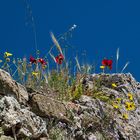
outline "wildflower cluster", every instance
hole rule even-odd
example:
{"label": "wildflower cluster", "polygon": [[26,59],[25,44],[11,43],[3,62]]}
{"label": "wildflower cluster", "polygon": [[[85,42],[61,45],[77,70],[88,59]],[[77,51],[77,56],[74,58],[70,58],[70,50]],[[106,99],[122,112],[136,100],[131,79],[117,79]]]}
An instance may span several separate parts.
{"label": "wildflower cluster", "polygon": [[[15,79],[19,82],[28,87],[30,87],[36,89],[42,88],[46,87],[46,85],[57,91],[61,94],[71,94],[68,92],[72,90],[70,89],[74,83],[75,79],[73,78],[71,78],[71,74],[69,72],[68,66],[65,66],[64,64],[65,59],[63,51],[60,45],[58,40],[56,38],[53,33],[51,33],[51,37],[53,42],[53,47],[51,47],[48,53],[52,59],[55,62],[57,70],[53,70],[50,72],[49,62],[50,64],[51,62],[52,61],[48,59],[49,56],[47,55],[44,57],[40,57],[41,55],[39,51],[37,49],[36,53],[37,53],[35,58],[32,54],[30,57],[24,57],[23,59],[17,58],[18,59],[11,57],[14,55],[13,54],[9,52],[5,52],[3,56],[3,60],[0,60],[2,66],[0,67],[3,69],[9,72],[13,77]],[[76,28],[76,25],[74,25],[69,29],[68,33],[65,33],[65,36],[71,32]],[[53,48],[54,50],[56,47],[56,52],[53,52]],[[77,89],[76,89],[74,97],[76,95]],[[62,35],[61,38],[63,37]],[[12,61],[10,60],[13,59]]]}
{"label": "wildflower cluster", "polygon": [[[69,30],[69,31],[65,33],[61,36],[57,39],[52,32],[50,33],[53,44],[45,57],[42,57],[40,53],[36,47],[36,57],[32,55],[26,58],[21,59],[19,58],[15,59],[13,58],[12,64],[10,63],[12,58],[13,54],[9,52],[5,52],[4,55],[4,61],[0,60],[0,62],[3,62],[2,68],[7,71],[19,82],[26,86],[34,88],[37,88],[49,86],[55,91],[59,92],[59,94],[62,94],[69,97],[71,99],[76,99],[80,97],[83,94],[90,96],[93,96],[93,91],[87,91],[86,93],[81,82],[81,80],[85,75],[91,73],[95,73],[95,71],[96,65],[92,65],[86,64],[80,65],[80,63],[78,60],[78,56],[76,55],[74,64],[72,61],[70,65],[70,63],[66,61],[66,55],[63,48],[61,48],[60,43],[60,39],[65,38],[67,34],[70,34],[77,26],[74,24]],[[106,59],[106,58],[101,61],[102,65],[100,67],[103,71],[107,69],[112,70],[113,68],[113,60],[111,59]],[[107,101],[108,101],[109,97],[107,97],[102,92],[101,94],[98,90],[101,86],[101,80],[99,79],[96,86],[94,87],[97,87],[97,93],[99,93],[95,95],[99,96],[100,94],[100,99]],[[55,69],[51,71],[50,70],[50,64],[53,62],[48,58],[50,57],[56,65],[56,71]],[[128,103],[124,104],[129,111],[132,106],[133,109],[134,104],[128,102]],[[117,88],[117,85],[114,83],[112,83],[112,88]],[[117,104],[113,104],[114,108],[119,108]],[[134,98],[129,95],[129,97],[131,100]],[[14,67],[14,72],[10,69]],[[117,56],[117,61],[118,59],[118,54]],[[79,77],[80,74],[80,79]],[[96,90],[95,88],[94,91]]]}
{"label": "wildflower cluster", "polygon": [[113,101],[112,106],[115,108],[113,109],[119,110],[123,109],[124,113],[122,114],[122,118],[126,120],[129,118],[129,115],[128,115],[130,111],[134,111],[136,108],[134,101],[133,94],[132,93],[128,93],[127,96],[127,98],[126,99],[122,98],[124,99],[120,98],[116,98],[114,102]]}
{"label": "wildflower cluster", "polygon": [[47,65],[47,63],[43,58],[35,59],[35,58],[31,56],[30,58],[30,62],[31,64],[35,64],[39,63],[43,66],[42,67],[46,65]]}
{"label": "wildflower cluster", "polygon": [[100,66],[101,69],[105,69],[107,66],[111,71],[113,62],[111,59],[103,59],[102,62],[102,66]]}
{"label": "wildflower cluster", "polygon": [[10,67],[9,63],[11,59],[9,58],[14,54],[7,52],[5,52],[3,58],[5,59],[2,61],[1,59],[0,62],[1,64],[3,62],[3,64],[1,68],[2,68],[10,73],[11,69],[10,71]]}

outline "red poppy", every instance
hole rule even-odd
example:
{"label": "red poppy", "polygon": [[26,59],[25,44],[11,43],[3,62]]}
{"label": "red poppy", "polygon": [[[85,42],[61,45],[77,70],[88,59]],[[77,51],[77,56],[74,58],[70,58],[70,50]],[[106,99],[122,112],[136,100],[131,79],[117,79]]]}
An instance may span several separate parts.
{"label": "red poppy", "polygon": [[112,68],[113,61],[112,60],[104,59],[102,61],[102,65],[105,66],[109,67],[110,71]]}
{"label": "red poppy", "polygon": [[55,57],[55,59],[56,63],[61,64],[62,64],[62,63],[64,59],[64,58],[63,54],[59,54],[59,55]]}
{"label": "red poppy", "polygon": [[43,65],[46,65],[47,64],[44,59],[40,58],[39,57],[38,62],[39,62]]}
{"label": "red poppy", "polygon": [[37,61],[34,57],[30,56],[30,61],[33,65],[35,63],[36,65]]}

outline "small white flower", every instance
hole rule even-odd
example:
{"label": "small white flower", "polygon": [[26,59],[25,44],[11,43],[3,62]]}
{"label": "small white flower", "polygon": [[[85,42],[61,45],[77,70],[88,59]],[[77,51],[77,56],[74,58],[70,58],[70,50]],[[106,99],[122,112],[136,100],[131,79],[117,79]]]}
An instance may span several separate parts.
{"label": "small white flower", "polygon": [[75,24],[72,26],[75,28],[78,26]]}
{"label": "small white flower", "polygon": [[70,31],[74,30],[77,26],[75,23],[70,29]]}

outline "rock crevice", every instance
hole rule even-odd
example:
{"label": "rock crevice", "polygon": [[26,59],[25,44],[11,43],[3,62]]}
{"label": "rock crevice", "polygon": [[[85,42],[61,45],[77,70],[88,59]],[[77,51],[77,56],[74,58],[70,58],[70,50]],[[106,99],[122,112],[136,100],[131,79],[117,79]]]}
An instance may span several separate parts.
{"label": "rock crevice", "polygon": [[[21,140],[64,140],[140,140],[140,83],[135,80],[131,74],[98,74],[88,75],[81,81],[83,89],[85,93],[77,99],[73,101],[59,101],[55,98],[47,94],[47,92],[41,92],[30,89],[26,89],[25,87],[13,80],[11,76],[5,71],[0,69],[0,140],[15,140],[13,139]],[[113,84],[117,85],[114,87],[111,85]],[[89,95],[86,93],[90,93]]]}

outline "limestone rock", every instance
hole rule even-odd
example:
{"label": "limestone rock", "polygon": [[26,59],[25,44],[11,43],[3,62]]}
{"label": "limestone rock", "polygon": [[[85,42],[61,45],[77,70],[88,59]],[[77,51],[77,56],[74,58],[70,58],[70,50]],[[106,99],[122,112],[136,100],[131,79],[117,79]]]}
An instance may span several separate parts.
{"label": "limestone rock", "polygon": [[[13,134],[15,132],[17,139],[21,140],[21,138],[26,139],[47,140],[51,140],[55,139],[59,140],[101,140],[105,139],[110,140],[140,140],[140,83],[136,81],[130,73],[124,74],[100,74],[86,75],[81,81],[83,85],[83,88],[86,93],[90,92],[90,94],[85,94],[81,96],[77,99],[72,101],[66,102],[65,103],[57,100],[54,96],[53,90],[49,89],[45,94],[43,88],[41,92],[37,91],[28,89],[28,92],[25,87],[14,81],[8,73],[0,69],[0,131],[0,135],[2,140],[6,139],[12,140]],[[127,110],[125,102],[130,102],[134,103],[135,107],[133,110]],[[133,97],[131,100],[128,97],[128,93],[131,93]],[[126,112],[128,116],[124,119],[122,115]],[[114,108],[113,103],[117,104],[119,107]],[[112,83],[116,83],[116,87],[112,87]],[[121,98],[120,103],[115,99]],[[21,104],[28,104],[28,108]],[[28,94],[30,95],[28,100]]]}
{"label": "limestone rock", "polygon": [[[140,92],[139,83],[134,79],[132,75],[128,73],[129,74],[99,74],[89,75],[84,79],[83,86],[89,87],[90,88],[92,84],[92,92],[93,96],[99,91],[105,95],[109,97],[111,96],[109,95],[114,95],[114,99],[110,98],[110,102],[116,99],[117,98],[121,98],[122,100],[120,103],[121,108],[115,110],[112,105],[108,103],[101,100],[100,100],[99,96],[93,99],[91,97],[87,96],[81,96],[81,97],[76,103],[80,106],[81,110],[79,112],[78,116],[80,119],[81,125],[83,129],[90,130],[89,132],[93,133],[95,137],[97,131],[98,133],[97,138],[98,139],[100,140],[102,138],[98,138],[99,135],[103,135],[108,136],[107,139],[116,140],[116,139],[133,140],[139,140],[140,138],[140,111],[139,113],[140,108],[140,104],[139,100]],[[131,111],[127,111],[125,108],[125,102],[134,102],[136,109]],[[122,118],[122,114],[125,114],[123,113],[127,113],[129,117],[126,120]],[[131,93],[133,96],[133,100],[129,100],[128,97],[128,93]],[[118,86],[116,88],[112,87],[112,83],[114,83]],[[96,88],[96,90],[93,89]]]}
{"label": "limestone rock", "polygon": [[10,132],[14,127],[17,137],[24,137],[35,138],[39,137],[43,134],[46,134],[46,124],[40,117],[36,116],[36,115],[25,108],[21,108],[20,105],[15,98],[11,97],[6,97],[5,95],[0,101],[0,118],[2,127],[5,133],[10,133]]}
{"label": "limestone rock", "polygon": [[0,70],[0,95],[2,96],[6,96],[4,95],[8,96],[12,96],[16,98],[19,102],[26,103],[28,100],[28,93],[25,87],[13,80],[9,73],[8,73],[5,71],[1,69]]}
{"label": "limestone rock", "polygon": [[0,138],[0,140],[13,140],[15,139],[9,136],[2,135]]}
{"label": "limestone rock", "polygon": [[31,107],[33,112],[37,114],[38,116],[45,117],[49,117],[49,118],[53,117],[57,119],[63,121],[67,121],[65,122],[69,121],[67,117],[67,110],[64,104],[61,102],[52,98],[48,97],[44,95],[38,94],[34,94],[31,99],[29,103],[30,103]]}

